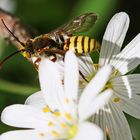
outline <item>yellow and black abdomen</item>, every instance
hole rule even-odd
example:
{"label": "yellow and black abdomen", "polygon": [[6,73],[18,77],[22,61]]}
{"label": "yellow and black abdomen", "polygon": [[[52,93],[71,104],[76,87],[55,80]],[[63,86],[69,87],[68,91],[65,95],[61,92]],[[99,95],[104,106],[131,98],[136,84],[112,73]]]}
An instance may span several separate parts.
{"label": "yellow and black abdomen", "polygon": [[63,47],[64,50],[66,51],[71,49],[72,50],[76,53],[80,54],[89,53],[93,51],[97,51],[95,50],[99,49],[100,45],[95,39],[92,39],[86,36],[73,36],[69,38],[70,39],[65,40]]}

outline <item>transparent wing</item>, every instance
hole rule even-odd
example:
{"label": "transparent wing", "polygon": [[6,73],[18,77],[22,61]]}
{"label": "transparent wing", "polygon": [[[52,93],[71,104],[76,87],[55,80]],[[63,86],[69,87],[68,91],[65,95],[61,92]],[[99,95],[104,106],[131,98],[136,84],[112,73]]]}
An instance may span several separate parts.
{"label": "transparent wing", "polygon": [[[6,25],[12,32],[21,42],[25,42],[29,39],[34,36],[35,32],[34,34],[34,31],[31,31],[27,26],[23,25],[19,18],[18,18],[10,13],[5,11],[1,9],[0,10],[0,19],[3,19]],[[0,21],[0,37],[5,38],[9,41],[19,49],[20,49],[19,47],[19,43],[18,45],[17,41],[14,40],[4,26],[1,20]]]}
{"label": "transparent wing", "polygon": [[97,19],[97,15],[94,13],[87,13],[83,14],[75,18],[69,22],[61,26],[55,30],[49,33],[53,33],[58,31],[58,32],[60,31],[65,32],[69,34],[81,33],[86,32],[94,25]]}

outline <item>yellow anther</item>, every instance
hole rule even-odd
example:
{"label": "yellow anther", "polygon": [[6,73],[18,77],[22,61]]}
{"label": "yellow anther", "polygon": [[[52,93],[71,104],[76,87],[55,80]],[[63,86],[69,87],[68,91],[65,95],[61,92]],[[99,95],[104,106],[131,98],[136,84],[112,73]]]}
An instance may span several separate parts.
{"label": "yellow anther", "polygon": [[47,113],[50,112],[50,108],[47,106],[43,108],[43,112]]}
{"label": "yellow anther", "polygon": [[111,83],[107,83],[105,86],[105,89],[112,88],[112,84]]}
{"label": "yellow anther", "polygon": [[112,100],[115,102],[119,102],[121,100],[119,99],[121,98],[117,97]]}
{"label": "yellow anther", "polygon": [[39,133],[39,136],[44,137],[46,135],[43,133]]}
{"label": "yellow anther", "polygon": [[57,111],[53,113],[55,114],[54,115],[58,117],[61,116],[61,113]]}
{"label": "yellow anther", "polygon": [[66,128],[68,126],[64,123],[63,123],[60,125],[64,128]]}
{"label": "yellow anther", "polygon": [[118,75],[119,72],[116,68],[114,71],[114,76]]}
{"label": "yellow anther", "polygon": [[60,138],[60,133],[56,132],[58,131],[53,130],[52,132],[51,130],[52,135],[58,138],[59,136]]}
{"label": "yellow anther", "polygon": [[53,126],[54,123],[51,121],[48,123],[48,126]]}
{"label": "yellow anther", "polygon": [[96,71],[97,69],[98,71],[99,65],[99,64],[93,64],[93,65]]}
{"label": "yellow anther", "polygon": [[65,113],[65,115],[68,120],[72,120],[72,116],[68,113]]}

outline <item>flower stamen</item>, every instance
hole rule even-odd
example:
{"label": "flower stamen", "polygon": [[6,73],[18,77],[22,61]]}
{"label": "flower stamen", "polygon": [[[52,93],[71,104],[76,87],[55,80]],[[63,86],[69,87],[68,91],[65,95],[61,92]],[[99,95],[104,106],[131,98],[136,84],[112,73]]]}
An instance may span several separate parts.
{"label": "flower stamen", "polygon": [[65,117],[69,120],[72,120],[72,116],[68,113],[65,113]]}
{"label": "flower stamen", "polygon": [[56,117],[60,117],[61,115],[62,114],[58,111],[54,112],[54,114]]}
{"label": "flower stamen", "polygon": [[64,128],[66,128],[68,126],[64,123],[63,123],[60,125]]}
{"label": "flower stamen", "polygon": [[113,73],[115,77],[116,76],[120,73],[119,72],[116,68]]}
{"label": "flower stamen", "polygon": [[118,101],[119,103],[121,99],[118,97],[114,98],[113,101],[117,103]]}
{"label": "flower stamen", "polygon": [[53,126],[54,123],[51,121],[48,123],[48,126]]}
{"label": "flower stamen", "polygon": [[43,112],[46,113],[51,112],[50,108],[47,106],[43,108]]}
{"label": "flower stamen", "polygon": [[52,132],[51,130],[52,135],[58,138],[59,137],[61,136],[60,133],[56,132],[58,131],[53,130]]}
{"label": "flower stamen", "polygon": [[99,64],[93,64],[94,67],[96,71],[99,69]]}

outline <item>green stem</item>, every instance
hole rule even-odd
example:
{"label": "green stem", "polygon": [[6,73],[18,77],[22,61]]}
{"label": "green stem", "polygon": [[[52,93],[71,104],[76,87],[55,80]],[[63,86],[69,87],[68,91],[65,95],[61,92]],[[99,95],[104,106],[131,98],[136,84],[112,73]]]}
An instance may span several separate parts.
{"label": "green stem", "polygon": [[3,91],[8,92],[12,94],[13,94],[28,95],[35,92],[39,90],[39,89],[35,87],[25,86],[27,85],[22,85],[14,83],[7,81],[1,79],[0,82],[0,90]]}

